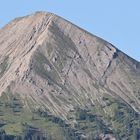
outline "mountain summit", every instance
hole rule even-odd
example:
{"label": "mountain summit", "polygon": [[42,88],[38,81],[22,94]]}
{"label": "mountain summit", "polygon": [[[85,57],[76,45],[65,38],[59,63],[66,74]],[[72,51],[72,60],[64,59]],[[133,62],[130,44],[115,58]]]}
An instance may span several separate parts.
{"label": "mountain summit", "polygon": [[[26,129],[26,135],[23,139],[30,136],[30,139],[34,139],[35,135],[40,135],[43,133],[43,137],[50,140],[95,140],[99,139],[104,140],[108,139],[113,140],[140,139],[140,63],[125,54],[106,41],[98,37],[93,35],[71,23],[60,17],[52,13],[38,12],[37,13],[21,18],[17,18],[0,30],[0,115],[0,128],[9,136],[20,136],[22,133],[22,138]],[[37,132],[41,130],[41,134]]]}

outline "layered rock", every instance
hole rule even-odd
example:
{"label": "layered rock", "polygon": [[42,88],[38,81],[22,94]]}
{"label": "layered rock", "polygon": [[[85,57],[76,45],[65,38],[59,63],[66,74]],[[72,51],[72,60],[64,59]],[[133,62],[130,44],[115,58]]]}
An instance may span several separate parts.
{"label": "layered rock", "polygon": [[107,104],[118,101],[122,102],[139,114],[140,108],[140,63],[128,56],[106,41],[98,37],[93,35],[58,16],[50,13],[38,12],[27,17],[17,18],[0,30],[0,94],[10,91],[13,95],[19,94],[22,100],[24,107],[29,109],[31,111],[40,109],[45,112],[46,111],[53,115],[57,116],[73,125],[77,123],[73,112],[76,112],[76,108],[86,109],[90,110],[94,107],[96,107],[95,114],[99,115],[112,117],[114,114],[114,107]]}

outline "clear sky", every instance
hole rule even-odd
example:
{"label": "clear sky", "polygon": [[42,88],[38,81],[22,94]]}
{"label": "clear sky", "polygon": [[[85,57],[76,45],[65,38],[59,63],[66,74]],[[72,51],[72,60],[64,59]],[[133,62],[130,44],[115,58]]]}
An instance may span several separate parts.
{"label": "clear sky", "polygon": [[36,11],[48,11],[56,14],[63,17],[68,20],[79,26],[100,37],[108,41],[127,54],[132,57],[140,61],[140,0],[1,0],[0,5],[0,28],[6,24],[11,20],[15,18],[20,16],[24,16],[32,13]]}

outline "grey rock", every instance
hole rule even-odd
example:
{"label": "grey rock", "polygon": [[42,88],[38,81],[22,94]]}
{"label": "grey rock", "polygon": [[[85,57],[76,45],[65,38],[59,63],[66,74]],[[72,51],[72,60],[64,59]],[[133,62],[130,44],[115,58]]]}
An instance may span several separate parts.
{"label": "grey rock", "polygon": [[[107,104],[101,99],[105,96],[108,95],[112,97],[123,101],[133,108],[136,112],[140,113],[140,62],[137,61],[131,58],[106,41],[94,35],[93,35],[60,17],[51,13],[37,12],[37,13],[24,17],[13,20],[13,21],[0,30],[0,95],[9,87],[13,94],[19,93],[26,106],[23,107],[34,108],[40,108],[47,109],[52,114],[58,116],[67,121],[69,121],[68,116],[77,106],[84,108],[89,108],[98,104],[103,107],[104,114],[110,114],[114,112],[109,108],[104,108]],[[27,98],[29,99],[31,103],[27,102]]]}

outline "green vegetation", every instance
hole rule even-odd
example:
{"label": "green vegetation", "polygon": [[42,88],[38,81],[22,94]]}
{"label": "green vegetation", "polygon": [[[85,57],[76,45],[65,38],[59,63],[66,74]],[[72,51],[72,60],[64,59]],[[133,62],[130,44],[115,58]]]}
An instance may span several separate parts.
{"label": "green vegetation", "polygon": [[109,113],[103,115],[104,119],[108,121],[110,125],[113,129],[113,131],[118,139],[130,139],[134,140],[136,139],[138,134],[137,133],[138,128],[139,130],[140,124],[140,116],[132,107],[122,100],[120,99],[115,99],[110,96],[106,96],[102,98],[105,103],[107,105],[103,108],[110,111]]}
{"label": "green vegetation", "polygon": [[25,107],[23,103],[19,94],[13,94],[9,91],[1,95],[0,100],[0,136],[10,137],[19,137],[24,140],[26,140],[26,137],[30,137],[30,140],[35,139],[38,137],[45,140],[83,140],[84,137],[87,140],[97,140],[100,133],[106,134],[110,134],[118,139],[122,140],[129,139],[134,140],[139,138],[140,118],[139,114],[132,109],[128,104],[123,101],[115,99],[109,95],[105,95],[101,98],[105,105],[101,106],[100,104],[96,103],[98,105],[88,108],[84,109],[77,107],[69,113],[69,118],[68,116],[69,121],[75,121],[72,126],[60,118],[49,114],[49,112],[45,112],[40,109],[32,112]]}
{"label": "green vegetation", "polygon": [[94,113],[90,110],[88,110],[77,108],[75,112],[76,114],[76,119],[77,123],[76,127],[79,131],[80,132],[84,134],[84,135],[88,137],[88,139],[95,139],[97,138],[99,134],[103,133],[104,134],[109,134],[113,135],[113,133],[112,128],[108,126],[108,125],[104,120],[102,116],[97,113],[99,112],[95,113]]}
{"label": "green vegetation", "polygon": [[39,140],[42,140],[44,136],[44,140],[76,140],[74,136],[74,130],[67,124],[64,121],[57,117],[50,115],[46,112],[42,112],[40,109],[36,111],[32,111],[32,112],[24,107],[24,106],[18,93],[13,95],[13,94],[9,92],[6,93],[3,93],[1,97],[0,98],[0,140],[3,136],[4,138],[4,140],[6,140],[9,138],[11,139],[9,140],[14,140],[15,137],[19,137],[23,139],[24,140],[26,140],[26,137],[31,138],[28,140],[37,140],[35,139],[39,136],[42,138]]}
{"label": "green vegetation", "polygon": [[[90,138],[94,139],[98,138],[98,135],[102,133],[105,134],[110,134],[116,137],[117,139],[118,140],[124,140],[128,139],[132,140],[136,140],[140,138],[139,134],[140,122],[140,116],[137,112],[133,110],[134,109],[127,104],[127,103],[122,100],[116,99],[110,96],[111,95],[104,94],[102,100],[104,103],[104,105],[102,105],[97,102],[96,105],[86,109],[82,109],[78,107],[74,111],[76,118],[75,118],[77,123],[75,127],[78,131],[80,134],[80,132],[88,137],[89,140]],[[71,117],[68,118],[72,119]]]}
{"label": "green vegetation", "polygon": [[43,117],[37,112],[31,112],[27,109],[24,108],[19,96],[20,95],[14,95],[7,93],[3,93],[0,99],[0,117],[1,123],[0,121],[1,126],[0,129],[5,131],[7,133],[5,134],[17,136],[23,134],[25,131],[27,126],[30,126],[37,129],[42,130],[43,133],[47,135],[47,134],[54,139],[59,138],[57,139],[62,139],[63,135],[64,136],[63,132],[61,128],[58,124],[54,123],[47,118]]}

